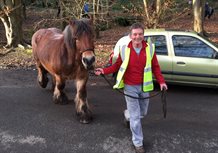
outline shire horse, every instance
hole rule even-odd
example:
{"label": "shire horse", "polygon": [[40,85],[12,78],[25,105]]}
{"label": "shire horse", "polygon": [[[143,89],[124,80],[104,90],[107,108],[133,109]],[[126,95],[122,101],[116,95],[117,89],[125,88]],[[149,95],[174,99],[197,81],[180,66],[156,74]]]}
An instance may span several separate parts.
{"label": "shire horse", "polygon": [[47,76],[48,72],[51,76],[52,80],[53,100],[55,104],[67,104],[68,100],[66,95],[63,90],[64,89],[66,80],[74,80],[76,88],[75,105],[76,113],[80,122],[83,123],[89,123],[92,119],[92,113],[88,104],[87,95],[86,84],[88,80],[88,70],[93,69],[95,61],[93,33],[92,27],[92,23],[91,19],[82,19],[78,20],[72,20],[63,32],[56,28],[41,29],[35,32],[32,38],[32,42],[33,56],[36,62],[36,66],[38,71],[38,75],[37,79],[39,84],[42,88],[46,88],[47,84],[49,80]]}

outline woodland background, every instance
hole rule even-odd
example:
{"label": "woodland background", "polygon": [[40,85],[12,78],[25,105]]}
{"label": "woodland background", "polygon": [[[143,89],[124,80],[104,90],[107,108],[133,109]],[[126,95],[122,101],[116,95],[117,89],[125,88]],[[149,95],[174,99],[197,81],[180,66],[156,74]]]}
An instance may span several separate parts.
{"label": "woodland background", "polygon": [[[92,16],[94,20],[94,27],[96,35],[95,44],[97,61],[96,65],[97,67],[105,65],[108,60],[109,55],[118,39],[127,33],[130,25],[135,22],[142,22],[148,28],[163,28],[179,30],[193,30],[198,32],[217,44],[218,44],[218,16],[217,12],[218,8],[218,4],[217,0],[193,0],[190,5],[189,0],[106,0],[16,0],[16,2],[12,0],[0,0],[0,16],[1,20],[0,25],[0,69],[7,69],[26,68],[24,69],[34,68],[34,62],[32,58],[32,52],[30,44],[33,33],[37,30],[41,28],[55,27],[63,29],[70,19],[78,19],[85,15],[84,9],[84,4],[88,4],[89,8],[88,14]],[[204,8],[206,1],[215,10],[211,18],[204,18]]]}

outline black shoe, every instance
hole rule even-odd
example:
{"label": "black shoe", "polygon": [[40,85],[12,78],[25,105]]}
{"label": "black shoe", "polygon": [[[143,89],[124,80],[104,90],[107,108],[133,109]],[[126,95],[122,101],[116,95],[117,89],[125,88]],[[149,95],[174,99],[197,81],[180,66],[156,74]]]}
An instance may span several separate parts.
{"label": "black shoe", "polygon": [[145,151],[144,146],[140,146],[138,147],[134,146],[135,150],[136,153],[145,153]]}
{"label": "black shoe", "polygon": [[124,126],[129,129],[130,129],[130,122],[125,118],[125,114],[124,117]]}

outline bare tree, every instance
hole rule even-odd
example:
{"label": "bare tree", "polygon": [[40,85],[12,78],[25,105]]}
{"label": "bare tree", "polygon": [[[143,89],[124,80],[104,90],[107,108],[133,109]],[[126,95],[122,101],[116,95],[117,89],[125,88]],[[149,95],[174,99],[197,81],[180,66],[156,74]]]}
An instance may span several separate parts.
{"label": "bare tree", "polygon": [[19,44],[23,44],[23,39],[22,20],[22,0],[0,0],[0,18],[4,25],[6,35],[7,43],[6,47],[15,47]]}
{"label": "bare tree", "polygon": [[109,0],[92,0],[92,12],[89,12],[92,14],[93,20],[95,27],[95,34],[96,38],[99,38],[100,32],[99,34],[101,27],[100,29],[101,24],[106,23],[107,28],[109,27],[109,23],[107,22],[110,22],[106,19],[109,17],[109,8],[110,8],[109,4]]}
{"label": "bare tree", "polygon": [[149,28],[156,28],[159,23],[162,13],[164,12],[168,3],[168,0],[162,1],[164,0],[159,0],[153,1],[149,6],[148,0],[143,0],[144,10],[144,17],[145,25]]}
{"label": "bare tree", "polygon": [[205,34],[203,25],[204,21],[204,14],[205,0],[193,0],[193,6],[194,22],[194,31],[198,32],[199,34],[203,35]]}
{"label": "bare tree", "polygon": [[85,1],[86,0],[73,0],[75,1],[69,0],[59,0],[57,1],[58,5],[58,12],[57,16],[59,17],[59,16],[63,19],[62,28],[63,29],[64,29],[70,19],[77,19],[81,18],[82,13]]}
{"label": "bare tree", "polygon": [[[87,17],[91,17],[95,26],[96,37],[98,38],[100,29],[100,24],[101,26],[102,22],[106,23],[106,26],[109,27],[109,22],[106,18],[110,17],[109,16],[109,9],[111,8],[109,4],[110,1],[108,0],[73,0],[75,1],[69,0],[57,0],[58,6],[59,8],[57,16],[59,17],[60,14],[60,17],[65,20],[64,21],[62,27],[63,28],[65,27],[67,23],[65,22],[69,19],[74,18],[80,19],[78,18]],[[86,3],[88,6],[88,16],[86,15],[85,17],[84,12],[85,14],[84,9]]]}
{"label": "bare tree", "polygon": [[47,9],[48,5],[48,0],[42,0],[42,4],[44,8],[45,6]]}

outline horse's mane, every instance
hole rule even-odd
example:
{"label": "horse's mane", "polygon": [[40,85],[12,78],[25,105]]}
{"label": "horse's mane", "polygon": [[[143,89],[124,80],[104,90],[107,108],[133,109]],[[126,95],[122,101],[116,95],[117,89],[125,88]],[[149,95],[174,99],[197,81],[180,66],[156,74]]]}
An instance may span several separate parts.
{"label": "horse's mane", "polygon": [[77,39],[78,38],[84,33],[89,36],[92,36],[93,34],[92,29],[90,25],[90,21],[87,19],[79,19],[81,20],[76,20],[75,23],[76,31],[74,31],[74,35]]}
{"label": "horse's mane", "polygon": [[75,49],[77,49],[74,47],[76,47],[75,43],[76,39],[79,39],[83,34],[84,32],[88,37],[92,37],[93,35],[92,27],[91,27],[88,19],[79,19],[81,20],[76,20],[72,21],[73,23],[73,27],[70,23],[68,26],[67,25],[63,32],[65,44],[69,47]]}

